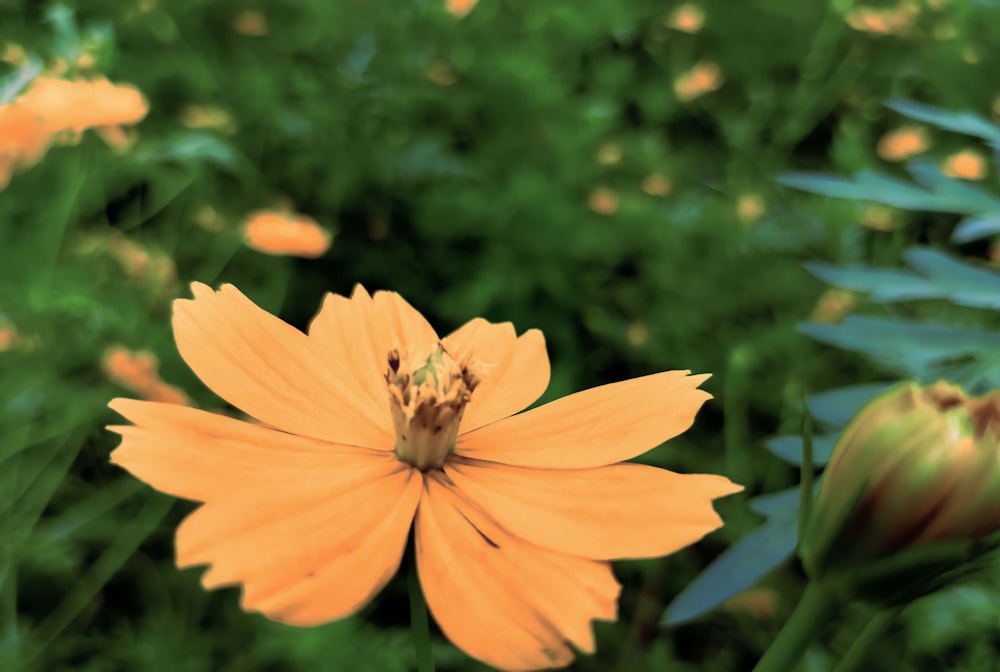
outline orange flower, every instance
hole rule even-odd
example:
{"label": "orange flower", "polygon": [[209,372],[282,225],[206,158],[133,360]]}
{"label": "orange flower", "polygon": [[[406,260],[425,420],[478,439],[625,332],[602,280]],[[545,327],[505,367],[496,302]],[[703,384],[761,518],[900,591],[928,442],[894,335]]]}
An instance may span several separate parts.
{"label": "orange flower", "polygon": [[236,31],[244,35],[254,37],[262,37],[268,34],[269,27],[266,15],[262,12],[257,10],[243,10],[235,18],[233,26]]}
{"label": "orange flower", "polygon": [[671,180],[667,176],[657,173],[651,173],[644,178],[640,186],[644,192],[652,196],[665,197],[669,195],[673,187]]}
{"label": "orange flower", "polygon": [[304,215],[292,215],[274,211],[259,211],[251,214],[244,226],[245,241],[248,246],[263,253],[275,255],[287,255],[308,258],[317,258],[328,250],[332,241],[332,236],[329,231],[321,227],[312,219]]}
{"label": "orange flower", "polygon": [[838,288],[829,288],[819,298],[811,314],[810,319],[815,322],[834,324],[838,322],[855,307],[856,297],[854,292]]}
{"label": "orange flower", "polygon": [[970,180],[980,180],[984,178],[987,172],[987,165],[985,159],[978,152],[971,150],[963,150],[946,158],[942,166],[942,172],[949,177]]}
{"label": "orange flower", "polygon": [[130,390],[147,400],[169,404],[190,405],[190,400],[184,392],[162,381],[158,373],[158,362],[155,356],[147,351],[132,352],[120,344],[108,348],[102,362],[102,368],[109,380]]}
{"label": "orange flower", "polygon": [[329,294],[306,334],[263,311],[230,284],[217,291],[195,282],[192,300],[176,300],[172,327],[180,354],[209,388],[257,421],[245,422],[196,409],[127,399],[114,399],[109,406],[135,424],[110,428],[123,437],[110,459],[161,491],[204,503],[177,530],[178,566],[211,565],[202,582],[208,588],[242,584],[242,606],[289,625],[311,626],[348,616],[367,604],[395,574],[413,525],[417,568],[430,611],[449,639],[474,657],[505,671],[566,666],[574,657],[570,642],[587,653],[595,650],[591,619],[615,619],[620,587],[610,569],[610,559],[664,556],[688,545],[722,525],[711,501],[742,489],[719,475],[683,475],[645,465],[622,463],[687,430],[708,394],[696,388],[709,376],[670,371],[594,388],[516,415],[543,394],[550,376],[543,335],[534,329],[517,337],[513,327],[476,318],[442,339],[416,310],[392,291],[369,294],[359,285],[350,298]]}
{"label": "orange flower", "polygon": [[42,158],[53,140],[77,137],[88,128],[94,128],[111,146],[122,147],[129,141],[120,125],[136,123],[146,115],[148,107],[141,94],[134,87],[114,85],[107,80],[83,81],[72,81],[51,77],[37,77],[21,96],[9,103],[0,106],[0,190],[6,187],[14,171],[34,165]]}
{"label": "orange flower", "polygon": [[719,89],[724,81],[720,67],[715,63],[707,61],[700,61],[689,71],[680,76],[674,84],[675,93],[680,100],[686,102],[694,99],[704,94]]}
{"label": "orange flower", "polygon": [[0,352],[4,352],[11,349],[18,339],[18,333],[16,328],[13,324],[1,319],[0,320]]}
{"label": "orange flower", "polygon": [[16,104],[0,105],[0,189],[5,188],[16,169],[29,167],[38,162],[44,154],[48,146],[49,136],[40,120],[30,111]]}
{"label": "orange flower", "polygon": [[877,151],[880,157],[887,161],[902,161],[910,158],[927,150],[930,145],[930,140],[926,131],[923,127],[915,126],[905,126],[885,134],[878,142]]}
{"label": "orange flower", "polygon": [[588,204],[591,210],[597,214],[608,216],[615,214],[618,209],[619,201],[617,193],[612,189],[605,187],[599,187],[590,193],[588,197]]}
{"label": "orange flower", "polygon": [[140,92],[132,86],[114,84],[106,79],[86,80],[66,80],[53,77],[38,77],[15,103],[22,105],[40,118],[52,136],[66,132],[76,136],[90,128],[101,129],[114,129],[121,126],[134,124],[142,120],[148,112],[148,105]]}
{"label": "orange flower", "polygon": [[705,12],[700,6],[692,4],[684,4],[679,7],[664,20],[665,25],[680,31],[690,33],[696,33],[703,27],[705,19]]}
{"label": "orange flower", "polygon": [[458,18],[464,18],[475,7],[479,0],[446,0],[446,10]]}
{"label": "orange flower", "polygon": [[855,30],[883,35],[892,34],[904,34],[911,28],[919,10],[914,4],[907,2],[902,2],[897,7],[884,9],[877,9],[869,7],[857,7],[850,10],[845,17],[846,22]]}

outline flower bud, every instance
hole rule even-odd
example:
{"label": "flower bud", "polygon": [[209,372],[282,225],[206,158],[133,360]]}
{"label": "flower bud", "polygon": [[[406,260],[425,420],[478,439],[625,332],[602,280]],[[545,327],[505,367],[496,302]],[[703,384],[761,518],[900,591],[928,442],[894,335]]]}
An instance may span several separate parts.
{"label": "flower bud", "polygon": [[987,538],[1000,527],[1000,390],[979,398],[970,398],[959,388],[942,381],[926,387],[907,382],[890,390],[864,407],[845,428],[833,451],[814,510],[799,549],[806,569],[814,579],[831,583],[849,594],[883,604],[900,604],[937,589],[995,541]]}

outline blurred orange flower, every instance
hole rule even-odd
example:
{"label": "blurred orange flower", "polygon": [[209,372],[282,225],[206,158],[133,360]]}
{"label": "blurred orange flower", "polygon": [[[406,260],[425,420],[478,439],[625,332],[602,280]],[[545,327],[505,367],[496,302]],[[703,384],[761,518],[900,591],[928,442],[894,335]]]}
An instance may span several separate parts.
{"label": "blurred orange flower", "polygon": [[641,184],[641,189],[646,193],[652,196],[665,197],[669,195],[673,186],[671,181],[667,176],[657,173],[651,173],[644,178]]}
{"label": "blurred orange flower", "polygon": [[0,189],[6,188],[14,172],[18,169],[32,166],[39,161],[46,151],[50,138],[41,120],[29,110],[13,103],[0,106]]}
{"label": "blurred orange flower", "polygon": [[749,224],[759,219],[766,211],[767,204],[759,194],[751,193],[740,195],[737,200],[736,209],[738,218],[743,222]]}
{"label": "blurred orange flower", "polygon": [[619,200],[615,191],[606,187],[600,187],[591,192],[588,198],[588,203],[591,210],[597,214],[608,216],[612,215],[617,212]]}
{"label": "blurred orange flower", "polygon": [[856,7],[850,10],[845,17],[846,22],[855,30],[877,34],[904,34],[911,28],[919,9],[916,5],[910,2],[903,2],[894,8],[878,9],[867,7]]}
{"label": "blurred orange flower", "polygon": [[425,72],[425,75],[429,81],[440,86],[452,86],[457,80],[457,73],[448,63],[441,61],[437,61],[428,66]]}
{"label": "blurred orange flower", "polygon": [[275,211],[258,211],[251,214],[244,225],[244,236],[246,244],[257,251],[268,254],[315,258],[324,254],[329,248],[332,242],[332,234],[306,215],[292,214]]}
{"label": "blurred orange flower", "polygon": [[158,362],[155,355],[147,351],[131,351],[120,344],[108,348],[102,360],[102,368],[108,379],[147,400],[163,403],[190,406],[190,399],[183,391],[162,381],[158,373]]}
{"label": "blurred orange flower", "polygon": [[68,133],[74,137],[91,128],[98,131],[138,123],[148,114],[148,105],[143,96],[136,88],[128,85],[116,85],[105,79],[83,80],[68,80],[44,76],[36,78],[22,96],[12,103],[26,107],[41,119],[47,130],[52,136]]}
{"label": "blurred orange flower", "polygon": [[0,60],[14,66],[19,66],[26,62],[27,58],[27,54],[21,45],[7,41],[0,52]]}
{"label": "blurred orange flower", "polygon": [[471,12],[478,2],[478,0],[446,0],[446,10],[458,18],[464,18],[467,14]]}
{"label": "blurred orange flower", "polygon": [[709,61],[700,61],[689,71],[680,76],[674,84],[675,93],[680,100],[686,102],[712,91],[719,89],[724,81],[721,69],[717,64]]}
{"label": "blurred orange flower", "polygon": [[664,22],[668,27],[681,31],[689,33],[697,33],[703,27],[705,19],[705,11],[699,6],[694,4],[686,3],[676,8],[667,18]]}
{"label": "blurred orange flower", "polygon": [[744,614],[758,620],[768,620],[773,618],[776,614],[779,602],[779,595],[777,591],[769,588],[760,587],[750,589],[733,596],[723,604],[723,610],[733,614]]}
{"label": "blurred orange flower", "polygon": [[257,422],[245,422],[196,409],[118,398],[109,405],[134,424],[109,428],[123,437],[110,459],[162,492],[204,503],[177,529],[177,565],[212,565],[201,581],[206,588],[242,584],[242,606],[289,625],[312,626],[348,616],[367,604],[397,571],[412,526],[417,568],[429,608],[447,638],[474,657],[503,670],[529,670],[565,666],[575,657],[569,642],[587,653],[596,649],[590,621],[615,618],[620,587],[611,571],[610,559],[656,557],[685,548],[722,524],[711,502],[742,489],[721,475],[683,475],[645,465],[622,463],[687,430],[708,394],[696,388],[709,376],[671,371],[597,387],[522,413],[547,388],[550,370],[542,333],[532,329],[518,337],[510,323],[494,324],[477,317],[443,338],[399,294],[356,289],[350,298],[329,294],[305,334],[259,308],[230,284],[217,291],[196,282],[193,300],[175,300],[173,326],[179,353],[208,387]]}
{"label": "blurred orange flower", "polygon": [[269,31],[268,21],[266,16],[263,12],[256,10],[244,10],[236,15],[233,26],[236,31],[244,35],[254,37],[261,37],[267,35]]}
{"label": "blurred orange flower", "polygon": [[184,107],[181,112],[181,121],[187,128],[202,129],[212,129],[227,133],[232,133],[236,131],[236,124],[229,112],[218,106],[203,104],[191,104]]}
{"label": "blurred orange flower", "polygon": [[602,165],[614,165],[620,163],[624,157],[624,152],[620,144],[613,142],[605,142],[599,148],[596,154],[597,162]]}
{"label": "blurred orange flower", "polygon": [[886,206],[874,204],[865,208],[861,214],[861,224],[867,228],[877,231],[887,232],[895,229],[897,225],[897,218],[894,210]]}
{"label": "blurred orange flower", "polygon": [[4,352],[11,349],[14,345],[17,339],[18,335],[16,327],[11,323],[5,320],[0,320],[0,352]]}
{"label": "blurred orange flower", "polygon": [[903,126],[882,136],[877,145],[877,152],[881,158],[887,161],[904,161],[927,150],[930,146],[930,139],[925,128],[918,126]]}
{"label": "blurred orange flower", "polygon": [[6,187],[13,172],[18,169],[30,167],[39,161],[53,141],[75,141],[87,128],[93,128],[110,144],[119,148],[128,143],[121,126],[136,123],[146,116],[148,106],[141,93],[132,86],[111,84],[107,79],[87,80],[67,80],[46,76],[35,79],[21,96],[10,102],[0,106],[0,188]]}
{"label": "blurred orange flower", "polygon": [[810,317],[811,321],[822,323],[837,323],[854,308],[856,301],[856,296],[853,291],[837,288],[829,288],[819,298]]}
{"label": "blurred orange flower", "polygon": [[963,150],[946,158],[942,165],[942,172],[949,177],[968,180],[981,180],[987,175],[987,162],[981,154],[973,150]]}

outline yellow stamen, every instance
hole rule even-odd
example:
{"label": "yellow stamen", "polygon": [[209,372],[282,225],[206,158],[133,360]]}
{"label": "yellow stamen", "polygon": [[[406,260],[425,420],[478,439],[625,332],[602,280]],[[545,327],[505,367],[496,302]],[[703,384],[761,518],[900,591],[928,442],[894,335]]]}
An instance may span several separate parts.
{"label": "yellow stamen", "polygon": [[480,379],[472,372],[468,356],[457,361],[445,350],[444,345],[438,344],[437,349],[424,359],[422,365],[413,369],[406,365],[405,358],[397,348],[389,352],[386,378],[390,394],[390,409],[396,433],[395,452],[398,458],[423,471],[441,467],[448,456],[454,453],[463,412]]}

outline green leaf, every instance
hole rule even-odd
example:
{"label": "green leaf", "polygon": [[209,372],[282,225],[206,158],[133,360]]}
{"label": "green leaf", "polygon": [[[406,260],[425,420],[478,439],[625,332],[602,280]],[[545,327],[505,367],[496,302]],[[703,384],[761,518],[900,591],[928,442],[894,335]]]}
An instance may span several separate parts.
{"label": "green leaf", "polygon": [[775,516],[722,553],[691,583],[668,606],[661,623],[670,626],[677,625],[694,619],[717,607],[733,596],[753,586],[757,581],[791,557],[797,544],[798,508],[798,490],[792,489],[796,504],[782,510],[776,510]]}
{"label": "green leaf", "polygon": [[897,383],[874,383],[848,386],[812,395],[809,399],[808,406],[811,414],[816,420],[833,427],[842,427],[848,423],[853,416],[870,401]]}
{"label": "green leaf", "polygon": [[952,234],[952,241],[956,243],[964,243],[988,237],[996,234],[1000,234],[1000,213],[986,214],[967,218],[958,224]]}
{"label": "green leaf", "polygon": [[41,59],[31,53],[22,65],[12,72],[0,78],[0,105],[10,102],[29,84],[40,74],[44,65]]}
{"label": "green leaf", "polygon": [[905,99],[895,98],[886,103],[887,107],[909,118],[931,124],[945,130],[970,135],[984,139],[995,148],[1000,148],[1000,127],[980,116],[971,112],[964,111],[958,112],[949,111]]}
{"label": "green leaf", "polygon": [[[899,320],[848,315],[839,325],[808,323],[800,326],[801,331],[815,339],[833,346],[863,354],[907,377],[923,381],[940,377],[955,378],[954,370],[977,360],[990,361],[1000,348],[1000,334],[990,331],[924,323],[912,320]],[[984,378],[1000,382],[1000,367],[994,362]]]}
{"label": "green leaf", "polygon": [[867,292],[872,300],[884,303],[920,299],[946,299],[956,304],[977,307],[1000,309],[1000,273],[974,265],[929,248],[914,247],[904,252],[904,258],[909,265],[925,277],[912,272],[873,268],[864,266],[836,267],[819,263],[806,264],[806,269],[829,284],[855,291]]}
{"label": "green leaf", "polygon": [[[798,435],[786,435],[771,438],[767,440],[766,445],[767,449],[780,458],[793,465],[797,466],[801,465],[803,446],[802,437]],[[817,466],[823,466],[828,462],[837,438],[839,434],[813,435],[813,463]]]}
{"label": "green leaf", "polygon": [[749,501],[750,508],[756,513],[767,518],[779,517],[787,514],[791,511],[798,509],[800,502],[799,487],[793,487],[788,489],[755,497]]}
{"label": "green leaf", "polygon": [[984,192],[946,177],[941,180],[932,179],[930,171],[918,165],[916,171],[928,185],[927,189],[875,171],[862,171],[849,178],[829,174],[788,172],[778,176],[777,181],[783,185],[826,196],[854,200],[870,201],[909,210],[973,214],[1000,211],[1000,201]]}

